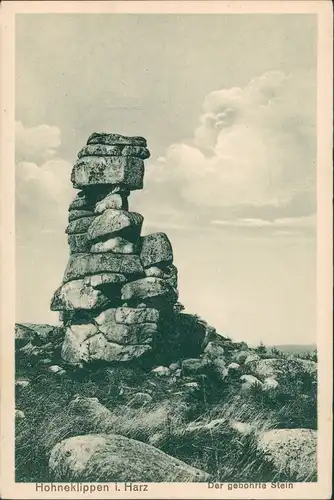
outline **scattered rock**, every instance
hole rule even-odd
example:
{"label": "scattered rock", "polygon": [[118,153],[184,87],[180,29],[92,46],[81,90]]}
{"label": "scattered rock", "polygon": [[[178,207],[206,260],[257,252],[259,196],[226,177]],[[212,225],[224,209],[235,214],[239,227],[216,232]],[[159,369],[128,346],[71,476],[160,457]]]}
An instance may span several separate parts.
{"label": "scattered rock", "polygon": [[247,390],[253,387],[257,386],[262,387],[262,382],[260,381],[255,377],[251,375],[242,375],[240,378],[241,383],[242,381],[242,389]]}
{"label": "scattered rock", "polygon": [[157,376],[166,376],[170,375],[170,369],[167,367],[163,366],[159,366],[152,370],[152,373],[156,375]]}
{"label": "scattered rock", "polygon": [[229,374],[233,375],[237,374],[240,370],[240,365],[237,363],[233,362],[229,364],[227,368],[229,373]]}
{"label": "scattered rock", "polygon": [[250,434],[253,430],[253,428],[251,424],[238,421],[231,421],[230,424],[230,428],[236,431],[242,435],[246,435]]}
{"label": "scattered rock", "polygon": [[90,429],[96,431],[104,431],[107,427],[112,425],[112,412],[107,408],[99,402],[98,398],[94,397],[83,397],[77,394],[70,402],[68,408],[69,413],[74,415],[78,415],[90,425]]}
{"label": "scattered rock", "polygon": [[233,353],[232,360],[237,363],[239,364],[243,364],[246,360],[249,355],[249,351],[247,351],[243,350],[243,351]]}
{"label": "scattered rock", "polygon": [[53,481],[70,482],[74,481],[91,482],[103,481],[108,482],[124,482],[128,481],[135,482],[206,482],[209,478],[208,474],[166,454],[150,445],[115,434],[91,434],[93,435],[77,436],[63,440],[52,449],[49,462],[49,471]]}
{"label": "scattered rock", "polygon": [[27,379],[19,379],[15,381],[15,386],[23,389],[29,386],[30,385],[30,381]]}
{"label": "scattered rock", "polygon": [[20,420],[25,419],[25,415],[23,411],[21,410],[17,410],[16,408],[15,413],[15,419]]}
{"label": "scattered rock", "polygon": [[255,361],[257,361],[261,359],[256,353],[251,353],[250,355],[249,353],[244,362],[245,365],[247,365]]}
{"label": "scattered rock", "polygon": [[177,371],[180,367],[179,363],[173,363],[169,365],[169,369],[174,372],[175,371]]}
{"label": "scattered rock", "polygon": [[312,361],[304,360],[297,358],[283,359],[285,358],[269,358],[267,359],[263,359],[253,360],[248,363],[249,368],[252,373],[257,377],[261,379],[270,378],[274,378],[276,379],[288,372],[293,372],[304,371],[311,375],[315,375],[317,368],[317,363]]}
{"label": "scattered rock", "polygon": [[208,360],[204,358],[190,358],[188,359],[184,359],[182,362],[182,372],[184,376],[194,375],[199,374],[205,372],[209,364]]}
{"label": "scattered rock", "polygon": [[150,402],[152,401],[152,397],[149,393],[137,392],[133,397],[127,404],[127,405],[131,407],[138,408],[142,407],[146,405]]}
{"label": "scattered rock", "polygon": [[48,371],[51,371],[49,372],[59,375],[57,376],[62,376],[66,374],[66,370],[65,370],[61,367],[58,365],[51,365],[53,366],[49,366]]}
{"label": "scattered rock", "polygon": [[274,378],[269,377],[265,379],[263,385],[263,390],[265,391],[272,390],[278,388],[279,384]]}
{"label": "scattered rock", "polygon": [[264,455],[267,461],[271,462],[279,472],[287,475],[291,480],[304,481],[316,481],[317,469],[317,434],[315,430],[299,428],[300,429],[276,429],[263,433],[258,442],[258,448]]}

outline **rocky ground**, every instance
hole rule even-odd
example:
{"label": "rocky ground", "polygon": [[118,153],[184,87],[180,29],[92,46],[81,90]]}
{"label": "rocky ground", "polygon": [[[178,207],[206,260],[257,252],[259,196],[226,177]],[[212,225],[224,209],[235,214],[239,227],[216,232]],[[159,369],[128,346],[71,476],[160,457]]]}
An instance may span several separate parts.
{"label": "rocky ground", "polygon": [[[61,356],[64,328],[48,325],[16,324],[16,481],[153,481],[316,481],[316,419],[317,369],[316,356],[296,357],[262,346],[252,350],[244,343],[236,343],[223,337],[207,335],[202,352],[179,352],[173,362],[156,362],[148,366],[124,363],[73,367],[65,363]],[[196,316],[192,316],[193,328],[204,323]],[[185,314],[179,312],[180,324],[184,324]]]}

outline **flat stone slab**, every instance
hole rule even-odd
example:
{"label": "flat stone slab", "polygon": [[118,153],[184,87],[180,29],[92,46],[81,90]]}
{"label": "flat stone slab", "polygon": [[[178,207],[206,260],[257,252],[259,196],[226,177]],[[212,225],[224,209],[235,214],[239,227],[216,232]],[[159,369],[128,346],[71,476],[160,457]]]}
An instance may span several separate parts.
{"label": "flat stone slab", "polygon": [[115,319],[116,323],[131,325],[132,324],[144,323],[148,322],[157,323],[159,320],[159,310],[152,308],[138,308],[124,307],[120,307],[115,310]]}
{"label": "flat stone slab", "polygon": [[109,301],[100,291],[95,289],[84,281],[84,279],[78,279],[66,283],[60,286],[54,293],[51,303],[51,311],[73,310],[77,309],[84,310],[98,309],[107,305]]}
{"label": "flat stone slab", "polygon": [[65,233],[70,234],[79,234],[86,233],[88,229],[96,217],[94,216],[92,217],[84,217],[74,220],[70,222],[65,230]]}
{"label": "flat stone slab", "polygon": [[142,263],[145,268],[157,265],[162,263],[167,264],[171,264],[173,260],[173,253],[172,246],[166,234],[161,232],[153,233],[152,234],[146,235],[141,238],[141,249],[140,256]]}
{"label": "flat stone slab", "polygon": [[74,187],[80,189],[88,186],[109,185],[119,185],[128,190],[133,190],[142,189],[143,185],[144,167],[144,162],[140,159],[132,157],[116,157],[89,156],[81,158],[77,161],[72,170],[71,179]]}
{"label": "flat stone slab", "polygon": [[73,210],[69,211],[68,221],[71,222],[84,217],[90,217],[94,216],[94,212],[92,211],[79,209],[77,210]]}
{"label": "flat stone slab", "polygon": [[69,234],[68,237],[68,244],[70,248],[70,252],[71,254],[78,253],[82,253],[89,252],[91,247],[91,241],[88,239],[87,232],[79,234]]}
{"label": "flat stone slab", "polygon": [[95,144],[90,144],[81,149],[78,154],[78,159],[87,156],[130,156],[142,159],[144,160],[150,157],[150,153],[148,149],[144,147],[140,146],[135,146],[131,145],[127,146],[117,145]]}
{"label": "flat stone slab", "polygon": [[141,231],[143,220],[143,216],[138,213],[112,209],[107,209],[100,216],[96,216],[88,231],[88,237],[93,241],[110,236],[114,236],[121,231],[125,234],[125,229],[128,238],[133,241],[138,240]]}
{"label": "flat stone slab", "polygon": [[118,255],[111,253],[92,254],[88,253],[84,253],[82,254],[75,254],[71,255],[64,274],[63,283],[91,275],[105,273],[114,273],[123,274],[127,276],[136,276],[144,274],[142,266],[139,257],[136,255]]}
{"label": "flat stone slab", "polygon": [[122,295],[121,297],[123,301],[134,299],[139,300],[143,300],[151,298],[163,298],[165,301],[173,303],[177,300],[177,295],[174,289],[164,280],[160,278],[152,277],[145,277],[128,283],[123,286],[121,291]]}
{"label": "flat stone slab", "polygon": [[97,214],[102,214],[105,210],[110,209],[124,210],[128,210],[128,201],[126,197],[121,195],[120,193],[109,193],[107,196],[96,204],[94,212]]}
{"label": "flat stone slab", "polygon": [[138,136],[130,137],[132,136],[125,136],[118,134],[99,133],[95,132],[88,137],[87,144],[96,144],[119,145],[130,145],[146,147],[147,146],[147,142],[145,138]]}
{"label": "flat stone slab", "polygon": [[91,199],[93,198],[83,191],[79,191],[74,199],[70,204],[69,207],[69,211],[76,210],[91,210],[95,202]]}
{"label": "flat stone slab", "polygon": [[132,254],[137,253],[137,245],[121,237],[117,236],[117,237],[107,239],[107,240],[95,243],[91,246],[90,251],[93,253],[98,253],[111,252],[117,254]]}
{"label": "flat stone slab", "polygon": [[123,285],[128,281],[124,275],[116,273],[102,273],[96,275],[88,276],[84,278],[84,282],[88,285],[92,286],[93,288],[100,289],[104,289],[108,285]]}

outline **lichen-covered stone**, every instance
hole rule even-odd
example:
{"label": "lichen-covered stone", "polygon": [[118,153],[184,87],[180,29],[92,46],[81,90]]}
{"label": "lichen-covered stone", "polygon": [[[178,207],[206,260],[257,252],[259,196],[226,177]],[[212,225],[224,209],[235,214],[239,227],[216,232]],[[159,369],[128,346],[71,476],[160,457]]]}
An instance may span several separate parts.
{"label": "lichen-covered stone", "polygon": [[156,277],[163,278],[165,275],[164,271],[159,268],[160,267],[155,266],[151,266],[151,267],[145,269],[145,275],[148,277]]}
{"label": "lichen-covered stone", "polygon": [[86,231],[85,233],[77,234],[69,234],[68,237],[68,244],[70,248],[70,252],[71,254],[78,253],[85,253],[90,251],[91,246],[91,242],[88,238]]}
{"label": "lichen-covered stone", "polygon": [[62,347],[61,354],[63,360],[71,364],[78,364],[82,361],[88,360],[88,352],[87,345],[83,342],[99,333],[96,326],[92,324],[81,324],[79,325],[72,325],[66,329],[64,340]]}
{"label": "lichen-covered stone", "polygon": [[132,137],[128,136],[124,136],[119,134],[105,133],[99,133],[93,132],[89,137],[86,144],[96,144],[119,145],[130,145],[146,147],[148,142],[143,137],[137,136]]}
{"label": "lichen-covered stone", "polygon": [[110,252],[118,254],[133,254],[137,252],[137,245],[134,243],[129,241],[122,237],[116,236],[117,237],[110,238],[104,241],[97,242],[91,246],[90,251],[93,253],[99,253]]}
{"label": "lichen-covered stone", "polygon": [[128,210],[128,203],[127,198],[123,196],[119,193],[109,193],[108,195],[96,204],[94,212],[97,214],[102,214],[105,210],[110,209],[124,210]]}
{"label": "lichen-covered stone", "polygon": [[87,156],[130,156],[139,158],[144,160],[150,157],[150,153],[147,148],[141,146],[125,145],[126,146],[119,145],[95,144],[90,144],[81,149],[78,154],[78,159]]}
{"label": "lichen-covered stone", "polygon": [[65,233],[70,234],[79,234],[86,233],[88,229],[96,217],[94,216],[92,217],[85,217],[74,220],[70,222],[65,230]]}
{"label": "lichen-covered stone", "polygon": [[149,352],[151,350],[151,346],[147,344],[145,345],[121,345],[113,342],[109,342],[102,332],[83,342],[83,347],[85,351],[86,360],[88,356],[90,361],[97,361],[99,360],[109,362],[127,362],[138,358]]}
{"label": "lichen-covered stone", "polygon": [[51,451],[49,462],[50,480],[58,482],[98,482],[102,480],[106,482],[140,482],[145,483],[150,482],[154,483],[173,482],[187,483],[192,482],[208,482],[210,478],[209,474],[193,467],[167,454],[155,447],[139,441],[115,434],[90,434],[68,438],[58,443]]}
{"label": "lichen-covered stone", "polygon": [[79,191],[76,196],[74,200],[70,203],[69,207],[69,211],[76,210],[91,210],[94,204],[92,198],[88,193],[83,191]]}
{"label": "lichen-covered stone", "polygon": [[317,431],[311,429],[297,428],[295,429],[274,429],[263,433],[260,437],[258,444],[258,448],[261,453],[270,464],[274,466],[276,470],[288,477],[293,477],[298,481],[316,481],[317,471]]}
{"label": "lichen-covered stone", "polygon": [[68,221],[71,222],[84,217],[90,217],[94,216],[94,212],[92,211],[86,210],[82,210],[78,209],[80,210],[72,210],[69,212]]}
{"label": "lichen-covered stone", "polygon": [[115,273],[102,273],[96,275],[88,276],[84,278],[84,282],[94,288],[99,289],[104,289],[108,285],[117,285],[122,286],[127,280],[125,276],[121,274]]}
{"label": "lichen-covered stone", "polygon": [[84,279],[73,280],[60,286],[55,292],[51,302],[51,310],[56,311],[80,309],[97,309],[107,305],[109,301],[100,291],[85,283]]}
{"label": "lichen-covered stone", "polygon": [[71,175],[71,180],[74,187],[80,189],[88,186],[109,185],[119,185],[126,189],[133,190],[142,189],[143,185],[144,165],[143,160],[131,157],[104,157],[90,156],[79,159],[74,166]]}
{"label": "lichen-covered stone", "polygon": [[65,271],[63,281],[64,283],[72,280],[77,279],[91,275],[105,273],[114,273],[123,274],[127,276],[139,276],[144,274],[142,266],[139,257],[136,255],[118,255],[111,253],[97,253],[95,254],[86,253],[82,254],[75,254],[71,255]]}
{"label": "lichen-covered stone", "polygon": [[116,323],[126,324],[129,325],[139,323],[151,322],[155,323],[159,321],[159,310],[152,308],[140,308],[122,307],[118,307],[115,311],[115,319]]}
{"label": "lichen-covered stone", "polygon": [[100,330],[106,337],[108,341],[113,342],[124,345],[151,344],[153,340],[154,336],[157,332],[157,325],[154,323],[145,323],[129,325],[121,324],[113,324],[109,323],[100,326]]}
{"label": "lichen-covered stone", "polygon": [[129,299],[144,300],[150,298],[156,298],[163,299],[167,302],[173,303],[177,301],[177,296],[175,292],[166,281],[160,278],[152,277],[147,277],[125,284],[122,288],[122,300],[131,300]]}
{"label": "lichen-covered stone", "polygon": [[154,233],[141,237],[141,250],[140,257],[144,268],[154,266],[161,263],[167,264],[171,264],[173,260],[173,253],[171,244],[166,234],[161,232]]}
{"label": "lichen-covered stone", "polygon": [[93,241],[110,236],[114,236],[121,231],[132,241],[136,241],[139,237],[143,221],[143,217],[138,213],[112,209],[107,209],[101,214],[103,215],[96,216],[88,231],[88,237]]}

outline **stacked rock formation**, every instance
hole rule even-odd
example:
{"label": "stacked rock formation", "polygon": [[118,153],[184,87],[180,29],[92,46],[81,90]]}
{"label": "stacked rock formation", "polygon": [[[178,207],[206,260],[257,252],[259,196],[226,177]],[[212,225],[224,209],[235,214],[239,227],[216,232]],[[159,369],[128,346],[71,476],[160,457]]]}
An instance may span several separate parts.
{"label": "stacked rock formation", "polygon": [[73,364],[100,360],[107,362],[129,361],[143,356],[155,349],[162,341],[162,326],[170,314],[178,298],[177,283],[177,270],[173,263],[173,253],[170,241],[164,233],[155,233],[141,236],[143,218],[141,214],[129,211],[128,200],[131,191],[143,188],[144,160],[150,156],[145,139],[141,137],[127,137],[115,134],[93,133],[88,139],[87,144],[79,153],[71,175],[72,184],[79,192],[69,207],[68,225],[66,230],[70,252],[70,256],[61,286],[56,290],[51,302],[51,310],[58,311],[66,329],[62,350],[64,360]]}

